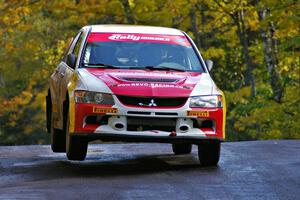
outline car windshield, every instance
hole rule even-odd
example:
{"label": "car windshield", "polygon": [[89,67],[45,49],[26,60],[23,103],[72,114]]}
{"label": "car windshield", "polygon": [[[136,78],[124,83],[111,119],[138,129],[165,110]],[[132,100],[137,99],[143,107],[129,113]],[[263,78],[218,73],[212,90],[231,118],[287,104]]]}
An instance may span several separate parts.
{"label": "car windshield", "polygon": [[83,66],[85,67],[133,69],[165,70],[188,71],[192,71],[203,72],[203,69],[197,55],[192,47],[192,46],[185,36],[181,35],[177,36],[178,35],[138,34],[127,34],[105,33],[91,33],[88,37],[83,59]]}

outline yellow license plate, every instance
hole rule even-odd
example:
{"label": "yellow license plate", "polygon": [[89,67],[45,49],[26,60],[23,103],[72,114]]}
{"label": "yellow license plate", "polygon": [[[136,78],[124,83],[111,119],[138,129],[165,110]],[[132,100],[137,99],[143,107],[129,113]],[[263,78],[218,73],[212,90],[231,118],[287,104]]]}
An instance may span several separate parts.
{"label": "yellow license plate", "polygon": [[93,113],[117,113],[118,111],[118,109],[116,108],[106,108],[94,106],[93,109]]}
{"label": "yellow license plate", "polygon": [[190,110],[192,111],[187,111],[187,116],[191,116],[204,117],[209,117],[209,112],[207,111],[196,111]]}

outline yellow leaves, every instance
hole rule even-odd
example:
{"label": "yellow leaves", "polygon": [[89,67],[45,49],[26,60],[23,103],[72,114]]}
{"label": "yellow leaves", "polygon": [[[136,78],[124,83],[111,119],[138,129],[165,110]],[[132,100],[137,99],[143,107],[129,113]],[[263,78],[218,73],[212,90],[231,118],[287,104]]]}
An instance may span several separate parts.
{"label": "yellow leaves", "polygon": [[27,91],[23,91],[21,94],[21,95],[24,100],[30,100],[33,96],[31,92]]}
{"label": "yellow leaves", "polygon": [[13,119],[14,117],[15,116],[9,118],[9,122],[6,124],[11,127],[15,127],[17,124],[16,120]]}
{"label": "yellow leaves", "polygon": [[[299,55],[285,55],[281,60],[280,58],[279,66],[279,70],[282,74],[287,73],[291,78],[294,74],[295,78],[297,78],[297,68],[296,66],[300,67],[300,64]],[[295,73],[290,73],[293,72]]]}
{"label": "yellow leaves", "polygon": [[10,53],[11,53],[15,51],[15,48],[12,42],[6,42],[5,45],[5,49]]}
{"label": "yellow leaves", "polygon": [[44,53],[45,57],[45,61],[48,66],[55,66],[56,62],[57,62],[56,58],[55,51],[54,49],[48,49],[50,50],[45,50]]}
{"label": "yellow leaves", "polygon": [[239,132],[244,132],[246,129],[246,127],[242,120],[238,121],[236,121],[233,126],[234,129]]}
{"label": "yellow leaves", "polygon": [[249,6],[245,11],[246,11],[245,13],[245,17],[244,17],[246,22],[248,26],[252,31],[256,31],[260,28],[259,25],[259,18],[258,14],[253,6]]}
{"label": "yellow leaves", "polygon": [[57,42],[56,49],[58,55],[62,55],[67,47],[68,44],[67,43],[65,40],[60,40]]}
{"label": "yellow leaves", "polygon": [[256,20],[250,20],[248,21],[250,29],[254,31],[255,31],[259,29],[259,22]]}
{"label": "yellow leaves", "polygon": [[155,13],[153,13],[156,9],[155,2],[153,1],[148,1],[138,0],[136,1],[135,2],[135,7],[133,9],[134,16],[139,20],[143,21],[147,21],[151,20],[154,16],[152,15]]}
{"label": "yellow leaves", "polygon": [[[234,110],[230,112],[229,120],[232,120],[233,124],[233,129],[237,132],[241,134],[249,134],[252,138],[265,139],[297,138],[299,138],[300,118],[299,111],[300,113],[300,100],[296,93],[294,96],[296,97],[293,102],[284,102],[280,104],[276,102],[263,99],[258,100],[254,102],[249,101],[245,106],[238,105]],[[298,113],[294,111],[298,109]],[[249,110],[245,113],[242,113],[246,111],[244,110]],[[292,94],[292,91],[287,92]],[[296,92],[295,89],[294,87],[294,92]]]}
{"label": "yellow leaves", "polygon": [[23,130],[24,130],[24,134],[26,135],[30,135],[31,134],[33,130],[32,126],[25,126]]}
{"label": "yellow leaves", "polygon": [[124,16],[124,12],[121,2],[117,0],[112,0],[105,6],[107,6],[106,8],[106,12],[114,15],[115,16]]}
{"label": "yellow leaves", "polygon": [[209,59],[218,58],[223,58],[225,56],[225,52],[224,49],[221,48],[211,47],[209,48],[205,51],[203,52],[203,56],[206,58],[211,58]]}
{"label": "yellow leaves", "polygon": [[[36,98],[33,93],[32,95],[31,89],[29,86],[29,89],[24,91],[18,96],[16,96],[9,100],[5,99],[1,102],[0,103],[1,112],[0,113],[0,117],[2,117],[7,116],[8,122],[4,125],[8,127],[13,127],[18,126],[18,122],[21,120],[21,121],[26,119],[21,119],[19,118],[23,116],[25,116],[29,109],[37,111],[43,107],[44,100],[45,94],[41,93],[37,94]],[[29,132],[26,132],[31,134],[30,129],[26,129]],[[31,126],[29,123],[29,127]],[[25,129],[24,130],[26,134]]]}
{"label": "yellow leaves", "polygon": [[12,31],[12,29],[19,25],[21,22],[25,20],[27,16],[31,14],[31,8],[26,5],[19,5],[19,7],[17,2],[17,6],[16,8],[12,6],[5,8],[8,10],[4,13],[5,14],[0,16],[0,22],[4,23],[7,26],[9,26],[13,28],[8,30],[11,31]]}
{"label": "yellow leaves", "polygon": [[246,104],[248,103],[248,99],[251,95],[251,89],[248,85],[248,87],[243,87],[240,89],[234,92],[225,92],[226,99],[228,104]]}
{"label": "yellow leaves", "polygon": [[35,98],[33,103],[31,104],[31,108],[35,110],[42,108],[45,112],[46,111],[45,108],[46,108],[45,99],[46,94],[43,92],[41,92],[37,94]]}
{"label": "yellow leaves", "polygon": [[33,96],[30,92],[26,91],[23,91],[20,96],[16,96],[12,98],[12,99],[8,101],[9,100],[4,100],[2,103],[4,111],[14,112],[18,112],[19,111],[19,107],[22,106],[27,105],[29,103]]}
{"label": "yellow leaves", "polygon": [[188,3],[187,5],[187,2],[180,0],[170,0],[166,2],[166,6],[168,9],[171,14],[172,12],[172,15],[179,16],[183,13],[185,7],[189,5]]}
{"label": "yellow leaves", "polygon": [[[285,102],[286,103],[288,108],[294,104],[295,104],[299,103],[300,99],[300,94],[299,96],[300,91],[299,87],[295,86],[290,86],[285,88],[285,94],[283,98],[283,102]],[[297,113],[299,113],[300,115],[300,110],[294,110],[295,115]]]}
{"label": "yellow leaves", "polygon": [[277,28],[276,35],[279,38],[291,38],[296,36],[299,35],[300,25],[299,27],[300,20],[299,15],[296,14],[299,13],[300,5],[300,3],[298,3],[291,6],[288,8],[290,9],[278,10],[275,14],[274,18],[277,18],[273,20],[276,21]]}
{"label": "yellow leaves", "polygon": [[[49,66],[55,66],[59,61],[62,57],[64,52],[67,47],[68,43],[63,40],[58,40],[54,48],[48,49],[43,52],[45,59],[46,64]],[[36,52],[40,54],[42,53],[40,52]]]}
{"label": "yellow leaves", "polygon": [[298,35],[299,33],[299,25],[294,23],[290,23],[292,24],[288,26],[287,27],[285,23],[285,25],[286,26],[281,29],[280,29],[276,32],[276,36],[279,38],[290,38]]}

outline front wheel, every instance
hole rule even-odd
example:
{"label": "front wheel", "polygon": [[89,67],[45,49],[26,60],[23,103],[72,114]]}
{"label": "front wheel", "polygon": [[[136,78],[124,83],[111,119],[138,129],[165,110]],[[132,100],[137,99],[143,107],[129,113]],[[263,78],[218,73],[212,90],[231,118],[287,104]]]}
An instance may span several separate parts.
{"label": "front wheel", "polygon": [[210,141],[198,145],[198,155],[201,166],[215,166],[218,164],[220,156],[221,144],[219,141]]}
{"label": "front wheel", "polygon": [[74,136],[72,136],[69,132],[69,119],[67,119],[66,136],[66,154],[68,159],[71,160],[83,161],[86,158],[88,146],[88,142],[81,138]]}

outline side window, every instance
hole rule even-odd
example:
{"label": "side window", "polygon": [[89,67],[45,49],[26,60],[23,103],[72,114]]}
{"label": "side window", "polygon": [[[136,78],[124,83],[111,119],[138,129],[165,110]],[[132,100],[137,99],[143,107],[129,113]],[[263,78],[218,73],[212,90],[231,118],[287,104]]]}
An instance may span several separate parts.
{"label": "side window", "polygon": [[[80,41],[81,41],[83,40],[79,38],[82,38],[82,34],[83,36],[82,32],[80,32],[75,36],[74,40],[72,37],[72,39],[69,46],[66,51],[63,58],[63,61],[66,62],[68,54],[73,53],[74,53],[76,46],[79,46],[77,47],[78,49],[77,54],[79,51],[80,45]],[[75,54],[74,54],[74,55],[78,56]]]}
{"label": "side window", "polygon": [[72,52],[77,58],[78,56],[81,44],[83,39],[83,35],[81,31],[79,38],[76,43],[74,48]]}
{"label": "side window", "polygon": [[62,60],[65,61],[66,61],[68,52],[69,52],[71,47],[74,40],[74,38],[72,37],[69,42],[68,46],[64,52],[63,55]]}

